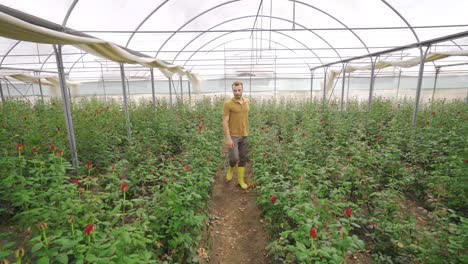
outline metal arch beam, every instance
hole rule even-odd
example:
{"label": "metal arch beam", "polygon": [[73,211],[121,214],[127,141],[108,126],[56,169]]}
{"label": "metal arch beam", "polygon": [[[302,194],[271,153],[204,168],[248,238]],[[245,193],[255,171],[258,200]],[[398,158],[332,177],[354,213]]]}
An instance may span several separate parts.
{"label": "metal arch beam", "polygon": [[72,4],[70,6],[65,17],[64,18],[62,22],[62,27],[65,27],[71,14],[79,0],[74,0]]}
{"label": "metal arch beam", "polygon": [[133,32],[129,38],[125,46],[125,47],[129,47],[128,46],[133,38],[135,34],[148,19],[163,6],[170,0],[166,0],[158,6],[144,18],[141,22]]}
{"label": "metal arch beam", "polygon": [[[220,23],[210,28],[206,31],[201,33],[191,40],[177,53],[172,62],[173,63],[177,58],[180,54],[183,51],[194,41],[200,37],[204,34],[217,27],[227,23],[241,19],[250,18],[255,16],[251,15],[248,15],[250,16],[246,16],[230,19]],[[342,59],[339,53],[331,44],[318,34],[316,33],[312,30],[307,30],[312,33],[326,43],[331,49],[333,49],[339,58]],[[260,15],[260,17],[274,18],[280,20],[293,23],[305,29],[306,29],[306,27],[291,20],[283,18],[271,16]]]}
{"label": "metal arch beam", "polygon": [[367,46],[363,40],[350,28],[344,23],[340,20],[328,13],[321,9],[311,5],[310,4],[295,0],[288,0],[291,1],[296,2],[304,5],[314,9],[328,16],[333,19],[337,22],[339,23],[352,33],[363,45],[368,52],[369,54],[370,52]]}
{"label": "metal arch beam", "polygon": [[[229,32],[215,38],[209,41],[203,45],[190,56],[186,61],[183,66],[184,68],[186,64],[196,53],[197,53],[203,48],[207,45],[216,40],[220,38],[229,34],[235,33],[239,33],[236,31],[234,32]],[[306,45],[292,37],[280,32],[273,31],[280,34],[281,34],[294,40],[302,45],[312,53],[320,62],[321,63],[323,64],[319,56],[316,55],[315,52],[314,52],[306,46]],[[306,64],[308,65],[307,62]]]}
{"label": "metal arch beam", "polygon": [[23,41],[17,41],[6,53],[3,58],[0,62],[0,66],[1,66],[6,58],[13,49],[21,42]]}
{"label": "metal arch beam", "polygon": [[421,91],[422,83],[422,79],[424,71],[425,58],[430,46],[429,44],[427,47],[426,52],[424,52],[418,36],[414,29],[404,17],[404,16],[397,11],[394,7],[384,0],[382,0],[383,3],[392,10],[395,14],[401,18],[411,31],[419,44],[418,46],[420,53],[420,61],[417,85],[416,90],[415,106],[413,110],[413,116],[412,125],[416,127],[417,118],[417,114],[418,110]]}
{"label": "metal arch beam", "polygon": [[165,41],[160,47],[156,54],[155,53],[155,58],[157,57],[161,50],[174,35],[183,28],[187,25],[194,21],[194,20],[211,11],[225,5],[240,1],[241,0],[233,0],[226,2],[222,3],[204,11],[192,18],[180,27],[176,30],[178,31],[172,33]]}
{"label": "metal arch beam", "polygon": [[[224,42],[219,45],[216,46],[210,50],[205,53],[207,54],[225,44],[230,43],[235,41],[244,40],[250,39],[250,37],[246,38],[240,38],[231,40]],[[295,51],[280,43],[275,41],[271,41],[274,43],[285,48],[294,53],[295,53]],[[260,38],[261,40],[270,41],[270,40],[262,38]],[[198,65],[193,65],[191,69],[192,71],[194,67]],[[308,68],[309,66],[304,60],[304,64],[307,65]]]}
{"label": "metal arch beam", "polygon": [[253,34],[255,27],[256,24],[259,16],[259,14],[263,4],[263,0],[260,0],[260,3],[255,17],[254,24],[253,24],[250,37],[253,37]]}
{"label": "metal arch beam", "polygon": [[83,54],[73,63],[68,72],[67,75],[69,75],[71,71],[78,62],[85,56],[89,54],[90,53],[85,53]]}

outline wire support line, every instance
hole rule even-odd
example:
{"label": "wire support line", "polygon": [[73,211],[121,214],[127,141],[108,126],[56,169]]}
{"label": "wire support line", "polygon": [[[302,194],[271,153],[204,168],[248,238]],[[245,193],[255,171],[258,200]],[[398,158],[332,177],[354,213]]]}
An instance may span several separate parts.
{"label": "wire support line", "polygon": [[[323,28],[284,28],[272,29],[266,28],[244,29],[215,29],[207,31],[208,30],[182,30],[178,31],[170,30],[141,30],[137,31],[123,30],[81,30],[81,32],[86,33],[123,33],[128,34],[132,33],[139,34],[161,34],[184,33],[202,33],[211,32],[215,33],[238,32],[243,32],[262,31],[266,32],[275,31],[311,31],[309,30],[318,31],[330,31],[369,30],[407,30],[409,27],[401,27],[395,26],[393,27],[361,27],[339,28],[335,27]],[[424,29],[443,28],[447,28],[468,27],[468,24],[456,24],[454,25],[440,25],[412,26],[413,29]]]}

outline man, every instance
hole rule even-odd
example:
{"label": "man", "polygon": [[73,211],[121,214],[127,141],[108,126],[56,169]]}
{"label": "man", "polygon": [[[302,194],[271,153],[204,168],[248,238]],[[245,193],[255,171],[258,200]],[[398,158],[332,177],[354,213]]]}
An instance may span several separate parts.
{"label": "man", "polygon": [[226,175],[226,180],[228,181],[232,180],[234,170],[237,166],[238,183],[243,190],[249,188],[244,179],[245,175],[245,167],[247,159],[248,143],[248,114],[250,106],[250,102],[242,96],[243,88],[243,82],[237,81],[232,84],[233,98],[225,102],[223,108],[223,126],[226,146],[229,150],[229,159],[230,167]]}

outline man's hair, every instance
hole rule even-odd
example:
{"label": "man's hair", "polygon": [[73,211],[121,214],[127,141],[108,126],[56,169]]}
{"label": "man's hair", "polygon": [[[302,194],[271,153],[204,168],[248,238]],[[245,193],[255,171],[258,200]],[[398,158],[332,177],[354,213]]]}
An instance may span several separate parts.
{"label": "man's hair", "polygon": [[232,88],[236,86],[241,86],[243,89],[243,83],[240,81],[234,81],[232,84]]}

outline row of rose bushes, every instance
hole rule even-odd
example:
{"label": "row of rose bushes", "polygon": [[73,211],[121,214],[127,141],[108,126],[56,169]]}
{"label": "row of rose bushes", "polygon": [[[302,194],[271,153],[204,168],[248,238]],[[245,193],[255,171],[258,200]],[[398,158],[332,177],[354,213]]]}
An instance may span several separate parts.
{"label": "row of rose bushes", "polygon": [[397,104],[387,100],[376,100],[373,105],[371,112],[367,112],[367,105],[356,102],[349,104],[346,111],[340,111],[339,106],[333,103],[324,107],[320,102],[302,103],[284,101],[278,104],[269,103],[259,104],[252,116],[253,131],[251,140],[254,178],[259,195],[258,200],[267,221],[267,227],[273,239],[269,246],[270,252],[276,261],[291,263],[340,263],[352,261],[383,263],[461,263],[468,259],[465,249],[468,242],[467,200],[466,172],[468,168],[467,136],[468,132],[468,106],[462,102],[435,102],[431,105],[426,105],[418,115],[419,121],[416,127],[411,126],[412,103],[403,101]]}
{"label": "row of rose bushes", "polygon": [[2,104],[0,147],[3,155],[0,159],[0,227],[2,231],[0,237],[0,260],[36,263],[159,263],[163,261],[183,263],[194,261],[196,257],[196,249],[208,217],[207,203],[210,195],[213,176],[218,168],[220,158],[217,143],[220,133],[218,109],[209,102],[201,102],[192,108],[182,105],[170,108],[162,101],[155,110],[150,103],[131,104],[130,110],[132,121],[132,138],[126,136],[125,121],[119,102],[103,103],[93,99],[72,104],[73,118],[80,162],[79,168],[73,168],[70,164],[70,155],[67,150],[68,140],[60,102],[55,101],[50,104],[29,105],[19,101],[9,102]]}

